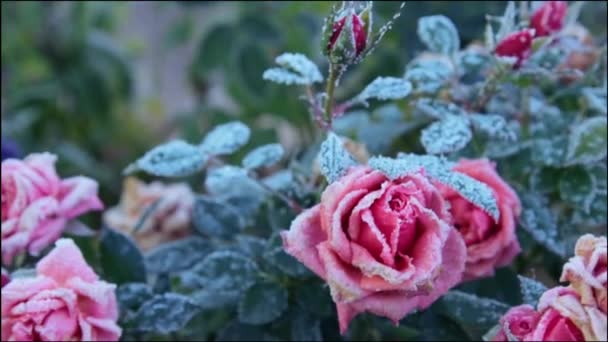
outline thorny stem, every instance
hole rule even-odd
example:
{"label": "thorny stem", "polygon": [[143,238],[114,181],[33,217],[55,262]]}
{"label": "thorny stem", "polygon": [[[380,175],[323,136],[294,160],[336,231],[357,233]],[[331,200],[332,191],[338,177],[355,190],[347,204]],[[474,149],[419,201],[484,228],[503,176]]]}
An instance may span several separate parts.
{"label": "thorny stem", "polygon": [[335,65],[330,62],[329,72],[326,89],[326,96],[324,114],[324,119],[327,123],[327,127],[331,127],[332,117],[332,107],[335,87],[337,75],[337,70]]}

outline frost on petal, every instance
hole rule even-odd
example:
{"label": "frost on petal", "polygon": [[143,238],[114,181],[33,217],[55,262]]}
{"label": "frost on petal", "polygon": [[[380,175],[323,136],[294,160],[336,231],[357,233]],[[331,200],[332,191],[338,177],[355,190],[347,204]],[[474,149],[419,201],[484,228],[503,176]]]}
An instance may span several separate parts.
{"label": "frost on petal", "polygon": [[72,277],[78,277],[88,282],[92,282],[97,281],[98,277],[84,259],[81,252],[72,239],[60,239],[55,243],[55,247],[49,254],[39,261],[36,267],[38,274],[49,277],[62,284]]}
{"label": "frost on petal", "polygon": [[320,258],[325,268],[326,274],[326,280],[330,288],[331,294],[335,303],[350,302],[363,297],[368,293],[360,287],[361,274],[358,270],[342,261],[332,250],[328,242],[323,242],[317,246]]}
{"label": "frost on petal", "polygon": [[68,218],[73,218],[78,216],[91,210],[99,210],[103,209],[103,204],[98,196],[98,186],[97,182],[89,178],[80,176],[65,179],[61,182],[59,198],[60,198],[59,208],[62,215]]}
{"label": "frost on petal", "polygon": [[287,253],[293,256],[309,268],[319,276],[324,279],[326,278],[325,270],[319,258],[316,246],[320,243],[327,240],[327,233],[321,228],[320,217],[320,204],[300,214],[292,223],[289,231],[285,231],[281,232],[284,248]]}

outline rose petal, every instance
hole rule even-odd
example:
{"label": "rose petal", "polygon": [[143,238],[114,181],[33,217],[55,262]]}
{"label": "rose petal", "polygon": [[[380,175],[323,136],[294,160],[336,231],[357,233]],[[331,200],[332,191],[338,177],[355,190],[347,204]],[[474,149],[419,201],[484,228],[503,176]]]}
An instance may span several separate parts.
{"label": "rose petal", "polygon": [[320,205],[316,205],[300,214],[294,219],[289,230],[281,232],[284,250],[297,259],[319,276],[324,279],[326,278],[325,270],[319,257],[316,246],[322,242],[327,240],[327,236],[325,232],[321,227],[320,218]]}
{"label": "rose petal", "polygon": [[87,282],[79,278],[70,278],[65,285],[76,292],[79,296],[79,310],[87,316],[90,316],[108,318],[114,320],[118,319],[118,312],[116,299],[114,293],[117,286],[103,281]]}
{"label": "rose petal", "polygon": [[345,262],[351,262],[352,256],[352,250],[351,252],[349,241],[345,233],[346,227],[342,226],[343,218],[348,216],[348,214],[367,192],[366,190],[360,189],[348,193],[342,198],[333,214],[330,227],[325,231],[329,231],[330,239],[333,249]]}
{"label": "rose petal", "polygon": [[49,314],[42,325],[38,325],[34,328],[39,336],[45,341],[66,341],[71,339],[76,334],[77,324],[76,318],[70,315],[67,310],[55,310]]}
{"label": "rose petal", "polygon": [[69,278],[78,277],[86,281],[93,282],[99,279],[95,273],[85,261],[82,254],[79,249],[71,239],[59,239],[55,244],[55,247],[49,254],[39,261],[36,267],[38,274],[46,276],[53,279],[61,284],[65,284]]}
{"label": "rose petal", "polygon": [[321,242],[317,247],[320,259],[324,266],[326,273],[326,280],[330,288],[330,291],[334,302],[350,302],[358,299],[368,294],[368,292],[362,289],[359,284],[361,279],[361,273],[356,269],[342,261],[331,249],[329,242]]}
{"label": "rose petal", "polygon": [[14,306],[28,299],[41,291],[52,289],[56,287],[56,283],[52,279],[44,277],[37,277],[35,278],[20,278],[12,279],[1,291],[2,296],[1,305],[1,311],[2,317],[6,317],[10,315],[10,313]]}
{"label": "rose petal", "polygon": [[121,335],[122,330],[113,320],[107,319],[101,319],[93,317],[87,317],[86,320],[91,326],[94,333],[94,337],[96,341],[118,341]]}
{"label": "rose petal", "polygon": [[97,182],[89,178],[80,176],[65,179],[61,181],[59,197],[60,203],[59,208],[62,215],[70,219],[80,215],[91,210],[99,210],[103,209],[103,204],[97,195],[98,191],[98,186]]}

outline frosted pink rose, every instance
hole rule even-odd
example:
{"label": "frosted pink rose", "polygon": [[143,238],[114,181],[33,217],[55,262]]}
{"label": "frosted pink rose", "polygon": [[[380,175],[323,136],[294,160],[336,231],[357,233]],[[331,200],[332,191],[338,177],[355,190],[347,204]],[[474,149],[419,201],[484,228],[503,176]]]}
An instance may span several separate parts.
{"label": "frosted pink rose", "polygon": [[45,257],[38,262],[36,278],[24,278],[14,279],[1,290],[2,340],[19,341],[117,341],[121,334],[121,329],[116,323],[118,317],[117,304],[114,291],[116,286],[99,280],[97,275],[87,264],[77,246],[69,239],[61,239],[56,242],[56,247]]}
{"label": "frosted pink rose", "polygon": [[493,339],[493,341],[503,341],[505,342],[509,340],[508,333],[515,337],[520,341],[523,341],[526,335],[532,332],[532,331],[536,326],[540,317],[539,313],[535,311],[533,307],[529,305],[522,305],[511,308],[501,319],[499,323],[500,329],[496,336]]}
{"label": "frosted pink rose", "polygon": [[606,237],[595,237],[589,233],[580,237],[575,246],[575,256],[570,259],[564,266],[560,281],[569,281],[574,289],[580,294],[583,305],[598,307],[606,316],[607,312],[607,241]]}
{"label": "frosted pink rose", "polygon": [[1,187],[2,193],[2,263],[10,264],[14,256],[27,250],[31,254],[36,255],[43,249],[59,238],[68,220],[91,210],[102,210],[103,205],[97,196],[98,184],[93,180],[81,176],[73,177],[61,180],[56,173],[54,165],[56,160],[54,155],[46,153],[28,155],[24,160],[8,159],[1,163],[2,179]]}
{"label": "frosted pink rose", "polygon": [[439,184],[438,186],[443,196],[449,203],[454,225],[464,239],[467,249],[466,266],[463,280],[468,280],[493,275],[496,268],[508,265],[521,250],[516,235],[516,219],[519,215],[521,210],[520,202],[516,193],[509,185],[502,180],[495,170],[495,165],[486,159],[478,160],[460,160],[453,170],[467,175],[487,185],[492,189],[496,199],[500,215],[498,223],[494,221],[487,213],[464,198],[452,189]]}
{"label": "frosted pink rose", "polygon": [[448,224],[449,216],[446,204],[437,190],[421,172],[413,174],[391,181],[382,173],[363,166],[350,168],[349,173],[326,188],[321,197],[321,203],[300,214],[292,223],[290,230],[282,233],[284,247],[287,252],[295,257],[327,282],[333,299],[336,304],[341,332],[345,332],[351,319],[358,314],[365,311],[390,318],[396,323],[413,309],[427,307],[441,295],[460,281],[465,259],[465,246],[458,232]]}

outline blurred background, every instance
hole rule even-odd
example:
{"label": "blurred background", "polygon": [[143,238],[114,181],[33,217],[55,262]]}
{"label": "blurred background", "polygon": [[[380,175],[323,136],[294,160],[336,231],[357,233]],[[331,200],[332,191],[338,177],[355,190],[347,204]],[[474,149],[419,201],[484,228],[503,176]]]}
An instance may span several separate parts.
{"label": "blurred background", "polygon": [[[124,167],[147,150],[173,137],[180,137],[197,143],[206,131],[215,124],[234,119],[242,120],[254,129],[250,146],[279,141],[292,154],[314,140],[315,132],[304,102],[299,97],[303,89],[282,87],[262,80],[262,72],[273,65],[275,56],[287,51],[305,53],[325,70],[326,65],[319,46],[321,25],[333,2],[221,2],[217,1],[135,2],[20,2],[2,1],[2,81],[1,98],[3,153],[51,151],[59,156],[59,172],[63,175],[83,174],[99,180],[104,202],[113,205],[120,194]],[[418,17],[441,13],[451,18],[459,29],[463,46],[482,37],[486,14],[499,15],[507,2],[425,1],[407,3],[402,14],[375,53],[347,75],[337,96],[342,98],[356,92],[376,76],[402,76],[406,65],[422,47],[416,36],[416,25]],[[599,41],[606,40],[606,2],[590,2],[583,7],[581,21]],[[379,26],[394,14],[400,2],[375,2],[375,24]]]}

